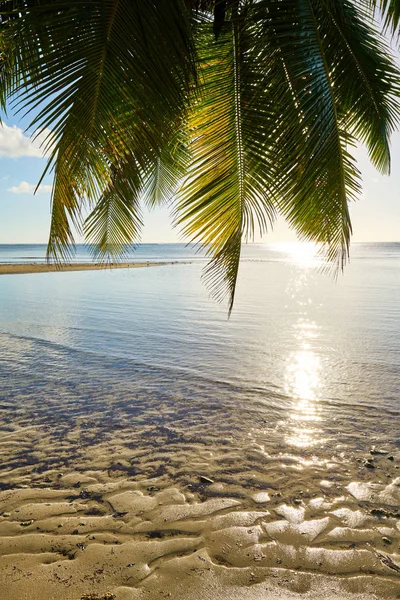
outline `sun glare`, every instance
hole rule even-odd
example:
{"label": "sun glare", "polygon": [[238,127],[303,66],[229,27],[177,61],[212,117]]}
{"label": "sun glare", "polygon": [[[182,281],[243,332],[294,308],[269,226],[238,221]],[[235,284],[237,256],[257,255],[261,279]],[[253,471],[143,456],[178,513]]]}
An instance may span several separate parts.
{"label": "sun glare", "polygon": [[319,256],[318,258],[319,247],[317,244],[310,242],[285,242],[275,244],[270,248],[274,251],[284,254],[292,262],[304,268],[309,268],[315,266],[319,263]]}
{"label": "sun glare", "polygon": [[316,444],[319,440],[319,429],[318,424],[321,419],[318,407],[318,396],[321,385],[321,362],[319,356],[314,352],[310,343],[314,338],[318,337],[318,328],[315,322],[305,319],[301,319],[293,326],[296,331],[295,336],[299,344],[298,350],[294,351],[289,358],[286,373],[286,393],[294,399],[293,407],[288,423],[289,429],[287,439],[287,444],[299,447],[308,447]]}

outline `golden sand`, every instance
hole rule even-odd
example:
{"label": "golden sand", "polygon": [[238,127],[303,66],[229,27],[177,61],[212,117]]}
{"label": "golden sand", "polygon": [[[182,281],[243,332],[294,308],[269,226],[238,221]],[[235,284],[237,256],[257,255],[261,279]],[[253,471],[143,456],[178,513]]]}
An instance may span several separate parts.
{"label": "golden sand", "polygon": [[[400,593],[400,521],[396,509],[400,504],[400,479],[394,465],[384,463],[387,457],[378,458],[385,469],[387,483],[374,483],[372,476],[341,486],[329,486],[327,481],[313,484],[311,471],[294,472],[287,458],[288,480],[279,484],[280,472],[271,466],[268,478],[270,493],[262,491],[257,471],[237,475],[221,483],[213,469],[213,453],[200,443],[169,456],[151,448],[133,448],[134,435],[127,430],[96,442],[86,423],[75,431],[71,431],[58,441],[59,452],[69,454],[76,443],[75,468],[51,468],[51,459],[55,456],[54,441],[45,426],[14,428],[0,437],[2,457],[12,467],[2,473],[0,499],[0,587],[2,600],[111,600],[183,599],[242,600],[350,598],[354,600],[398,597]],[[18,459],[28,450],[34,453],[36,464],[18,466]],[[192,473],[191,483],[185,483],[178,477],[182,468]],[[206,466],[215,483],[206,482],[198,475]],[[169,472],[156,477],[145,476],[161,469],[166,461]],[[249,443],[246,452],[261,453],[254,443]],[[141,465],[136,476],[127,475],[134,464]],[[243,483],[244,476],[254,479],[254,485]],[[87,445],[78,443],[84,437],[93,440]]]}
{"label": "golden sand", "polygon": [[[335,413],[335,421],[320,422],[320,436],[309,446],[296,446],[291,442],[293,425],[287,412],[266,404],[257,412],[249,391],[239,403],[239,394],[230,386],[218,387],[218,402],[203,381],[102,356],[100,370],[92,353],[78,353],[16,336],[7,345],[11,377],[2,379],[0,403],[0,600],[230,600],[379,600],[400,597],[400,451],[397,419],[388,411],[357,405],[351,406],[351,419],[341,405]],[[33,351],[41,372],[30,369],[29,358]]]}

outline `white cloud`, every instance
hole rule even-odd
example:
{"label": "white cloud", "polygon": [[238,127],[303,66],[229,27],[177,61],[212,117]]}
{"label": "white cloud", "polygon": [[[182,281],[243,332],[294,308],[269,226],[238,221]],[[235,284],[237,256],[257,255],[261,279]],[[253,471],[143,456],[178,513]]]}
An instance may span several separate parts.
{"label": "white cloud", "polygon": [[[23,180],[18,186],[13,186],[6,190],[15,194],[28,194],[33,195],[37,185],[29,183]],[[51,185],[40,184],[38,188],[37,193],[49,193],[53,190]]]}
{"label": "white cloud", "polygon": [[0,157],[16,158],[21,157],[41,157],[45,156],[43,149],[40,148],[41,143],[45,141],[46,136],[50,134],[50,130],[46,129],[34,140],[25,135],[21,129],[15,125],[9,126],[4,123],[0,128]]}

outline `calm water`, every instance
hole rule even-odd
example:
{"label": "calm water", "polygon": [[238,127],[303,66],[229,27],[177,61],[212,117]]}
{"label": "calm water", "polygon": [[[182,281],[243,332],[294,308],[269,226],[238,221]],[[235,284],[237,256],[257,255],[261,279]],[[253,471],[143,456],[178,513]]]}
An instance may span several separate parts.
{"label": "calm water", "polygon": [[[183,245],[141,245],[134,256],[139,260],[175,260],[184,263],[133,270],[97,271],[0,276],[0,367],[3,384],[2,397],[29,396],[40,390],[42,394],[54,397],[61,384],[76,391],[85,403],[85,386],[91,381],[90,397],[115,389],[128,396],[136,388],[156,402],[167,396],[173,413],[175,401],[183,401],[189,409],[198,402],[228,403],[238,414],[252,412],[273,419],[273,426],[280,431],[280,442],[291,448],[325,448],[327,444],[339,443],[341,419],[354,423],[354,439],[358,439],[357,430],[367,416],[379,419],[375,425],[385,435],[386,417],[392,422],[400,417],[400,243],[388,244],[354,244],[350,265],[336,282],[318,269],[318,263],[307,249],[298,250],[295,245],[248,246],[244,248],[235,308],[229,321],[224,307],[211,300],[200,279],[204,259]],[[40,262],[44,256],[44,246],[0,246],[0,262]],[[76,260],[87,260],[89,254],[79,246]]]}

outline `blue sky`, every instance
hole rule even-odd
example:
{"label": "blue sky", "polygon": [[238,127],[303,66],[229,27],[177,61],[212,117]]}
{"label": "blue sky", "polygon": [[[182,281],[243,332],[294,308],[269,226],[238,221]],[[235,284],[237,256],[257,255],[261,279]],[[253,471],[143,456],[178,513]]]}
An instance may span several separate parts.
{"label": "blue sky", "polygon": [[[48,234],[50,219],[50,206],[51,176],[46,176],[37,194],[33,196],[33,190],[39,179],[46,163],[46,159],[42,157],[38,140],[32,143],[23,131],[27,123],[10,115],[3,118],[4,127],[0,129],[0,243],[46,243]],[[393,136],[392,151],[392,173],[390,177],[380,175],[370,164],[365,149],[361,148],[355,152],[363,178],[363,192],[359,201],[351,204],[350,208],[354,230],[353,241],[400,241],[400,132]],[[150,213],[146,211],[144,215],[145,225],[142,238],[142,242],[170,242],[183,241],[178,230],[171,228],[168,209],[158,209]],[[265,243],[293,241],[297,238],[294,233],[288,229],[284,222],[279,221],[271,232],[262,238]]]}

